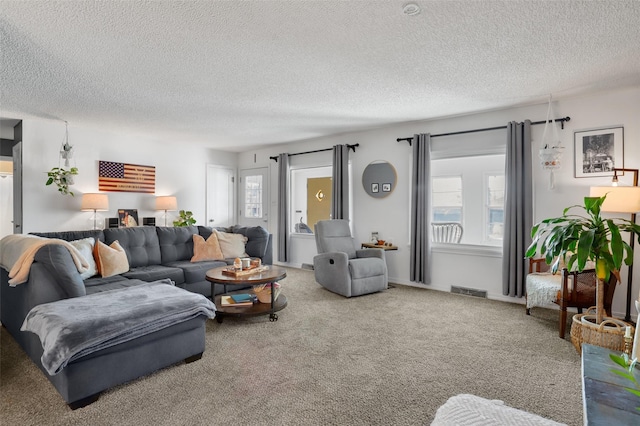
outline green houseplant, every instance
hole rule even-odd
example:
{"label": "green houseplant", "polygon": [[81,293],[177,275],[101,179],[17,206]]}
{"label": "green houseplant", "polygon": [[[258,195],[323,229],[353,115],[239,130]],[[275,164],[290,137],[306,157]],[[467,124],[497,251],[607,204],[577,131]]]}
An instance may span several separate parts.
{"label": "green houseplant", "polygon": [[[578,271],[584,270],[587,261],[595,262],[597,279],[596,288],[597,293],[596,304],[596,323],[600,324],[603,320],[604,308],[603,304],[604,292],[604,281],[609,279],[611,273],[617,274],[623,263],[631,266],[633,259],[633,251],[629,244],[622,239],[621,231],[626,231],[632,233],[632,238],[638,237],[640,242],[640,227],[629,220],[621,219],[605,219],[601,217],[601,208],[607,196],[599,197],[584,197],[584,206],[576,205],[565,208],[561,217],[546,219],[533,226],[531,233],[533,240],[526,253],[527,258],[535,257],[538,252],[544,255],[546,263],[552,264],[552,271],[557,271],[560,259],[564,260],[569,270],[576,266]],[[584,210],[585,215],[567,214],[571,210],[576,208]]]}
{"label": "green houseplant", "polygon": [[176,227],[184,227],[193,225],[197,222],[195,218],[193,218],[193,213],[190,211],[180,210],[179,213],[179,217],[177,220],[173,221],[173,225]]}
{"label": "green houseplant", "polygon": [[78,170],[76,167],[72,167],[68,170],[64,168],[58,167],[53,167],[47,174],[48,178],[45,185],[56,184],[60,193],[64,195],[69,195],[74,196],[74,193],[70,189],[70,185],[73,185],[74,181],[73,176],[78,174]]}

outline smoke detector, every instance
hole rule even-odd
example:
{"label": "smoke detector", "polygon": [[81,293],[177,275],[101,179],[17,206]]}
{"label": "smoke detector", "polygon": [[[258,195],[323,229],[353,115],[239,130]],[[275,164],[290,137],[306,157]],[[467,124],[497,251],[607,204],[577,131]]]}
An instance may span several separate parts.
{"label": "smoke detector", "polygon": [[408,3],[403,6],[403,13],[409,16],[413,16],[418,15],[421,11],[421,10],[418,4],[414,3]]}

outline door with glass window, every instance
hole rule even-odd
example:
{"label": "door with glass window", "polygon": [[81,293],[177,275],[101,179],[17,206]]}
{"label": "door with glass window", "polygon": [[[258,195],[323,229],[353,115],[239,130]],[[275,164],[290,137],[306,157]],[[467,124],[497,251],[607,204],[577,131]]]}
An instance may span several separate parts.
{"label": "door with glass window", "polygon": [[240,171],[239,193],[239,224],[243,226],[261,226],[268,229],[268,208],[269,204],[268,195],[268,168],[259,168],[255,169],[246,169]]}

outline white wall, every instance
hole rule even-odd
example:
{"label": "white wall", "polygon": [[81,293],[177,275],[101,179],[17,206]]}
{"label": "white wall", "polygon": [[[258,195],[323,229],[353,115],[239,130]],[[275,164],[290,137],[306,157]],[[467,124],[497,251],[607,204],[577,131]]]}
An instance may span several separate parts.
{"label": "white wall", "polygon": [[[541,104],[445,119],[411,123],[287,144],[239,154],[239,168],[255,167],[256,163],[271,167],[271,205],[269,230],[276,233],[277,197],[277,164],[268,158],[282,152],[292,153],[331,147],[336,144],[361,144],[355,154],[351,153],[353,180],[353,225],[356,241],[368,241],[371,231],[379,231],[381,238],[391,238],[401,250],[387,253],[390,281],[409,285],[410,177],[409,173],[411,149],[407,142],[396,143],[397,137],[409,137],[416,133],[428,132],[433,134],[505,125],[510,121],[545,120],[547,104]],[[556,117],[570,116],[571,119],[559,133],[566,152],[562,168],[556,172],[556,190],[548,190],[548,172],[543,171],[536,160],[544,125],[533,126],[532,135],[534,142],[535,221],[561,215],[564,208],[574,204],[581,204],[591,185],[608,185],[611,178],[574,178],[573,155],[574,148],[573,131],[624,125],[625,155],[625,166],[636,168],[640,166],[640,86],[627,89],[553,101]],[[491,249],[479,253],[471,247],[461,247],[462,252],[449,250],[434,251],[431,288],[447,291],[454,285],[486,290],[491,298],[523,303],[522,299],[509,298],[502,295],[501,274],[501,256]],[[395,166],[398,176],[397,188],[386,198],[376,199],[367,195],[362,188],[361,177],[365,167],[374,160],[386,160]],[[316,250],[312,240],[303,243],[292,241],[292,264],[311,263]],[[622,282],[616,292],[613,308],[615,316],[624,316],[626,291],[626,270],[623,270]],[[326,153],[291,157],[292,161],[305,161],[309,165],[326,164]],[[480,138],[507,138],[504,130],[478,134]],[[634,276],[634,299],[640,290],[640,270]],[[635,263],[640,265],[640,248],[635,254]],[[438,143],[446,143],[446,138],[437,138]]]}
{"label": "white wall", "polygon": [[[80,212],[81,195],[85,192],[98,192],[98,160],[155,166],[156,175],[156,194],[109,192],[109,212],[98,212],[103,226],[105,217],[117,217],[118,208],[138,209],[139,218],[155,216],[159,221],[163,216],[163,212],[155,212],[155,195],[176,195],[179,209],[192,210],[198,224],[205,224],[205,206],[206,164],[222,164],[235,167],[238,154],[212,150],[204,147],[184,144],[175,140],[151,140],[131,135],[113,133],[105,129],[82,128],[69,123],[69,143],[74,146],[74,158],[70,164],[78,167],[79,173],[72,188],[74,197],[60,195],[54,185],[45,186],[47,170],[59,165],[59,149],[65,133],[64,122],[27,118],[23,122],[23,188],[24,232],[90,229],[93,225],[92,212]],[[175,217],[178,212],[168,212]]]}

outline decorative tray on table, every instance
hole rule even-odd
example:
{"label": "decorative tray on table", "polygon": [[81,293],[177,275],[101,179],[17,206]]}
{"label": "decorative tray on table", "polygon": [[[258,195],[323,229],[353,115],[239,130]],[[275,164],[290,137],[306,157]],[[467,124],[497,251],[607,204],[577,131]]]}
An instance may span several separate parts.
{"label": "decorative tray on table", "polygon": [[269,269],[269,265],[263,265],[258,267],[250,267],[246,269],[237,270],[232,266],[227,267],[221,271],[222,273],[229,276],[238,277],[246,276],[258,273],[263,272]]}

